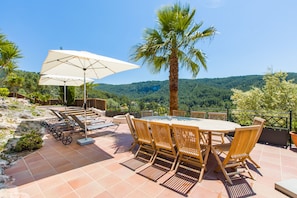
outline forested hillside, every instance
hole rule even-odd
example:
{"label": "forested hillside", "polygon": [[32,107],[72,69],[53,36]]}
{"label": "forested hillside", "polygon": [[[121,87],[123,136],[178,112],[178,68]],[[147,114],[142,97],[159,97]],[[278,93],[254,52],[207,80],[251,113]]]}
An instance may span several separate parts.
{"label": "forested hillside", "polygon": [[[231,105],[230,97],[232,93],[230,89],[234,88],[246,91],[253,87],[262,87],[264,83],[263,79],[263,75],[250,75],[246,76],[241,76],[222,78],[210,78],[187,80],[189,79],[179,79],[179,102],[181,108],[210,107],[223,107]],[[168,80],[164,81],[150,81],[128,84],[121,85],[99,84],[96,89],[119,95],[125,96],[132,100],[139,100],[145,102],[154,102],[167,105],[169,101]],[[297,82],[297,73],[288,73],[288,79],[293,79]]]}
{"label": "forested hillside", "polygon": [[[241,76],[222,78],[217,78],[191,79],[193,80],[183,79],[179,79],[179,107],[182,109],[196,109],[202,107],[222,107],[231,106],[230,96],[232,95],[231,89],[234,88],[246,91],[251,89],[251,87],[262,87],[264,83],[263,75],[250,75],[246,76]],[[94,85],[92,89],[88,91],[88,97],[93,98],[112,99],[121,105],[130,103],[132,101],[137,101],[143,104],[150,103],[155,105],[168,106],[169,102],[169,97],[168,80],[163,81],[150,81],[127,84],[120,85],[100,84]],[[23,93],[27,96],[29,96],[33,93],[38,93],[42,95],[48,94],[53,99],[57,99],[59,96],[59,90],[57,86],[42,86],[38,85],[39,77],[38,73],[22,71],[16,71],[17,75],[25,79],[20,87],[19,85],[18,93]],[[297,82],[297,73],[288,73],[288,79],[294,79],[294,82]],[[80,99],[82,96],[82,92],[78,87],[76,90],[75,97]],[[9,85],[2,84],[3,87],[8,86]],[[2,76],[2,83],[5,81]]]}

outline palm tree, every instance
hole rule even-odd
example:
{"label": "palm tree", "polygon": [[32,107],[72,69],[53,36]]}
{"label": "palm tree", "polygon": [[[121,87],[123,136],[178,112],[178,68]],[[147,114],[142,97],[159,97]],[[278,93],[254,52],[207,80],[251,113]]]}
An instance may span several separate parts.
{"label": "palm tree", "polygon": [[8,69],[8,73],[11,69],[16,68],[16,64],[15,60],[19,58],[22,58],[21,53],[17,46],[13,43],[7,40],[5,35],[0,33],[0,70],[6,67],[10,68]]}
{"label": "palm tree", "polygon": [[144,43],[136,45],[131,58],[135,61],[142,59],[144,64],[146,62],[150,66],[153,73],[159,73],[164,66],[164,70],[169,69],[169,79],[170,101],[170,115],[172,115],[172,110],[178,109],[178,80],[179,64],[183,67],[192,72],[193,77],[196,77],[199,72],[201,66],[207,71],[206,59],[206,55],[200,50],[195,47],[196,43],[202,39],[214,36],[216,31],[214,27],[210,27],[202,31],[202,32],[198,30],[203,26],[203,21],[196,25],[193,21],[196,10],[191,10],[188,4],[181,6],[178,2],[172,6],[167,6],[159,10],[157,13],[158,20],[156,29],[147,28],[144,33]]}

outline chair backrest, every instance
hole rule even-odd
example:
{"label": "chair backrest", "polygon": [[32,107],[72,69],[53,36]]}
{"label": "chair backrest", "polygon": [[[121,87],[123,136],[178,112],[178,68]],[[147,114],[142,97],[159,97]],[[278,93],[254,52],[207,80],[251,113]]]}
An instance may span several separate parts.
{"label": "chair backrest", "polygon": [[59,113],[62,117],[64,120],[69,120],[69,117],[63,112],[59,112]]}
{"label": "chair backrest", "polygon": [[266,120],[262,118],[258,117],[254,117],[252,125],[260,125],[260,127],[257,135],[255,139],[254,145],[255,147],[255,145],[258,141],[262,133],[264,126]]}
{"label": "chair backrest", "polygon": [[227,120],[227,113],[221,112],[208,112],[208,119],[223,120]]}
{"label": "chair backrest", "polygon": [[185,125],[176,124],[172,124],[172,128],[174,135],[174,136],[179,153],[185,155],[192,157],[197,158],[201,164],[203,164],[203,160],[201,151],[200,142],[200,137],[199,128],[197,127]]}
{"label": "chair backrest", "polygon": [[150,126],[155,145],[157,149],[163,149],[171,151],[175,156],[176,154],[171,135],[170,125],[165,123],[155,122],[151,121],[150,123],[149,121],[149,126]]}
{"label": "chair backrest", "polygon": [[198,118],[205,118],[206,114],[206,112],[200,111],[191,111],[190,113],[191,117]]}
{"label": "chair backrest", "polygon": [[175,116],[183,116],[183,118],[186,114],[186,111],[182,110],[173,110],[172,112],[174,117]]}
{"label": "chair backrest", "polygon": [[51,109],[49,110],[53,111],[51,112],[55,114],[54,115],[59,119],[57,120],[62,120],[63,118],[57,110]]}
{"label": "chair backrest", "polygon": [[76,115],[70,114],[70,115],[75,122],[83,129],[85,129],[85,125]]}
{"label": "chair backrest", "polygon": [[153,111],[151,110],[145,110],[141,111],[141,117],[153,116]]}
{"label": "chair backrest", "polygon": [[254,142],[257,137],[258,132],[260,128],[260,125],[253,125],[249,126],[245,126],[240,128],[236,128],[234,138],[231,143],[230,149],[226,157],[223,162],[223,164],[227,164],[230,161],[238,160],[239,161],[243,161],[248,157],[254,146]]}
{"label": "chair backrest", "polygon": [[154,147],[153,140],[151,134],[149,130],[148,123],[148,121],[135,118],[132,118],[135,127],[135,131],[138,138],[138,142],[147,144],[152,146],[153,147]]}
{"label": "chair backrest", "polygon": [[130,132],[134,140],[137,140],[138,138],[136,134],[134,125],[133,125],[131,117],[129,113],[126,113],[125,115],[128,126],[130,130]]}

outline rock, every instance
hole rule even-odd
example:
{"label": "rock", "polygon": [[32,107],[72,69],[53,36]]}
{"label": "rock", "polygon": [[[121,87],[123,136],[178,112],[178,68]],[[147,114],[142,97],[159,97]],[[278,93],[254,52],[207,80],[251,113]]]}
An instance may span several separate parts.
{"label": "rock", "polygon": [[0,160],[0,167],[4,167],[8,165],[10,163],[8,161],[1,159]]}
{"label": "rock", "polygon": [[26,119],[31,119],[34,117],[26,113],[21,113],[20,115],[19,113],[19,118]]}
{"label": "rock", "polygon": [[11,186],[12,184],[15,180],[12,176],[2,175],[0,175],[0,189],[3,188],[5,188]]}

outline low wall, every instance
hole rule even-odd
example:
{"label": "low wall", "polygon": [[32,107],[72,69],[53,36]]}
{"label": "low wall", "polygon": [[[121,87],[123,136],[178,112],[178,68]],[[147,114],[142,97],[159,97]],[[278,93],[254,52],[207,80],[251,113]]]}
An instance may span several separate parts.
{"label": "low wall", "polygon": [[[106,100],[105,99],[89,98],[87,101],[87,106],[88,108],[95,107],[93,108],[99,109],[105,111],[107,106]],[[56,105],[61,104],[63,103],[59,100],[55,99],[51,100],[46,101],[48,102],[40,102],[40,104],[45,105]],[[78,99],[76,100],[75,100],[73,105],[71,106],[77,106],[82,107],[84,102],[84,100],[82,99]]]}

